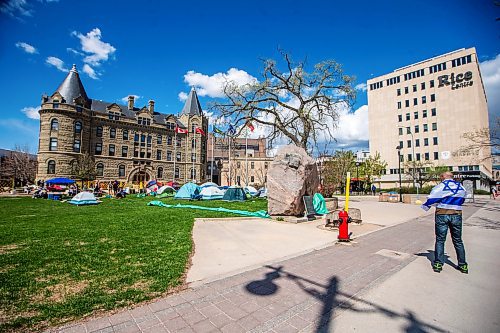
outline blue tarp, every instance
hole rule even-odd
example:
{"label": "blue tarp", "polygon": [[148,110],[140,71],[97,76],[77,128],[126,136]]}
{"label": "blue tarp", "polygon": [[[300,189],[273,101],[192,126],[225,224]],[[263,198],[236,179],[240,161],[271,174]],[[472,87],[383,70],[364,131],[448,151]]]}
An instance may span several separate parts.
{"label": "blue tarp", "polygon": [[190,182],[182,186],[175,195],[174,198],[177,199],[192,199],[197,198],[200,192],[200,187],[194,183]]}
{"label": "blue tarp", "polygon": [[67,178],[62,178],[56,178],[50,179],[45,182],[47,184],[55,184],[59,185],[72,184],[76,182],[75,180]]}
{"label": "blue tarp", "polygon": [[219,208],[211,207],[207,207],[192,205],[182,205],[184,204],[170,205],[166,204],[160,201],[152,201],[147,204],[150,206],[157,206],[169,208],[176,208],[195,209],[213,211],[224,212],[236,214],[245,216],[265,218],[270,218],[269,214],[265,211],[261,210],[261,211],[252,212],[239,210],[233,210],[220,207]]}

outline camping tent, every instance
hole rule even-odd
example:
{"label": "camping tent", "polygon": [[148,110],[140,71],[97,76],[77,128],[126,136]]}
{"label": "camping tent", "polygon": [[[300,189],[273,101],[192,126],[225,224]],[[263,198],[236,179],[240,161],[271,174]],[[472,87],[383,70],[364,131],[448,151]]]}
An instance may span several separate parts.
{"label": "camping tent", "polygon": [[267,188],[261,188],[259,191],[259,197],[262,198],[267,198]]}
{"label": "camping tent", "polygon": [[156,180],[153,180],[149,181],[146,185],[146,187],[151,187],[157,184],[157,181]]}
{"label": "camping tent", "polygon": [[177,199],[192,199],[197,198],[200,192],[200,187],[194,183],[190,182],[191,183],[187,183],[180,188],[176,194],[174,198]]}
{"label": "camping tent", "polygon": [[217,187],[211,186],[206,187],[201,189],[200,194],[201,195],[203,200],[209,200],[222,199],[224,195],[224,191],[221,190]]}
{"label": "camping tent", "polygon": [[242,187],[234,186],[232,186],[228,188],[223,197],[223,200],[230,201],[242,201],[246,200],[246,196],[245,192]]}
{"label": "camping tent", "polygon": [[212,182],[207,182],[199,186],[202,188],[209,187],[218,187],[218,185]]}
{"label": "camping tent", "polygon": [[172,181],[170,181],[165,184],[169,186],[170,186],[177,190],[180,188],[180,184],[178,182]]}
{"label": "camping tent", "polygon": [[62,178],[54,178],[50,179],[45,182],[48,185],[55,184],[62,185],[66,185],[75,183],[75,180],[73,180],[68,178],[64,178],[60,177]]}
{"label": "camping tent", "polygon": [[161,194],[165,192],[166,193],[174,193],[176,192],[174,188],[170,186],[166,185],[165,185],[161,187],[157,190],[157,194]]}
{"label": "camping tent", "polygon": [[249,193],[252,196],[256,196],[258,192],[254,187],[250,186],[247,186],[244,188],[245,192]]}
{"label": "camping tent", "polygon": [[93,193],[87,192],[80,192],[72,198],[69,202],[70,203],[76,205],[91,205],[100,203],[101,202],[97,201]]}

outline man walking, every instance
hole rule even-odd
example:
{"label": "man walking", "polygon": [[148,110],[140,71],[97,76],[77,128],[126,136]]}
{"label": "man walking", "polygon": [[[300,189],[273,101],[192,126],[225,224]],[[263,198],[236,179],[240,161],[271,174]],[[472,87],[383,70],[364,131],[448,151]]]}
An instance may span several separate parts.
{"label": "man walking", "polygon": [[468,273],[468,266],[465,256],[465,251],[462,239],[462,205],[465,200],[466,192],[464,188],[460,183],[453,180],[453,175],[450,171],[442,173],[441,178],[442,182],[433,188],[426,201],[421,207],[425,210],[429,210],[432,206],[436,206],[435,219],[435,233],[436,237],[435,248],[435,258],[432,269],[436,272],[441,272],[444,262],[444,246],[447,235],[448,227],[450,230],[452,240],[456,253],[458,261],[458,269],[463,273]]}

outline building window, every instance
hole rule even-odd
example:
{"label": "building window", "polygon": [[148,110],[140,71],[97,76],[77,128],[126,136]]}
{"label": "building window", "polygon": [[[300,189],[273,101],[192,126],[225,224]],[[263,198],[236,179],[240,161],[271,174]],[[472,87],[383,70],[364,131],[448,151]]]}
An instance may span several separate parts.
{"label": "building window", "polygon": [[141,135],[141,147],[145,147],[146,135],[142,134]]}
{"label": "building window", "polygon": [[424,155],[424,159],[427,161],[430,159],[429,154],[427,151]]}
{"label": "building window", "polygon": [[420,139],[416,139],[415,142],[415,147],[420,147]]}
{"label": "building window", "polygon": [[433,145],[438,145],[438,137],[433,137]]}
{"label": "building window", "polygon": [[415,83],[412,87],[413,92],[416,92],[417,90],[417,86]]}
{"label": "building window", "polygon": [[111,144],[110,143],[108,151],[110,153],[107,155],[111,156],[115,156],[115,145]]}
{"label": "building window", "polygon": [[419,125],[415,125],[414,133],[419,133]]}
{"label": "building window", "polygon": [[[146,158],[150,159],[151,157],[151,152],[148,151],[146,154]],[[150,163],[149,161],[148,163]]]}
{"label": "building window", "polygon": [[401,94],[401,90],[399,87],[397,90],[397,96],[400,96]]}
{"label": "building window", "polygon": [[167,161],[171,161],[172,159],[172,152],[171,151],[167,151]]}
{"label": "building window", "polygon": [[174,177],[175,178],[179,178],[180,176],[180,172],[179,168],[175,168]]}
{"label": "building window", "polygon": [[411,134],[411,128],[410,127],[406,127],[406,134]]}
{"label": "building window", "polygon": [[196,140],[194,139],[192,139],[191,146],[192,149],[195,149],[196,147]]}
{"label": "building window", "polygon": [[422,118],[426,118],[427,116],[427,110],[423,110],[422,113]]}
{"label": "building window", "polygon": [[98,126],[96,129],[96,137],[102,137],[103,133],[103,129],[102,126]]}
{"label": "building window", "polygon": [[157,144],[162,144],[162,136],[163,135],[159,134],[157,136]]}
{"label": "building window", "polygon": [[102,153],[102,143],[96,143],[95,150],[95,155],[101,155]]}
{"label": "building window", "polygon": [[177,140],[177,147],[181,147],[182,143],[182,138],[178,137]]}
{"label": "building window", "polygon": [[412,154],[408,154],[407,157],[407,161],[412,161]]}
{"label": "building window", "polygon": [[428,124],[423,124],[423,132],[428,132]]}
{"label": "building window", "polygon": [[420,153],[416,153],[416,161],[420,161],[421,157],[421,154]]}
{"label": "building window", "polygon": [[398,101],[397,104],[397,108],[400,109],[401,109],[401,101]]}
{"label": "building window", "polygon": [[163,168],[161,167],[160,166],[157,170],[157,177],[158,179],[162,179],[163,177]]}
{"label": "building window", "polygon": [[178,152],[176,154],[176,161],[179,162],[181,161],[181,154],[182,153]]}
{"label": "building window", "polygon": [[255,165],[253,161],[251,163],[251,169],[254,169],[255,167]]}
{"label": "building window", "polygon": [[436,116],[436,112],[437,114],[436,109],[437,108],[432,108],[431,111],[431,116]]}
{"label": "building window", "polygon": [[405,89],[405,94],[408,94],[409,90],[408,87],[403,88]]}
{"label": "building window", "polygon": [[426,102],[426,96],[422,96],[422,104],[425,104]]}
{"label": "building window", "polygon": [[54,100],[53,107],[54,109],[58,109],[59,108],[59,104],[58,101]]}
{"label": "building window", "polygon": [[415,111],[414,114],[414,118],[415,120],[418,119],[418,111]]}
{"label": "building window", "polygon": [[55,174],[56,170],[55,167],[56,169],[56,162],[54,160],[50,160],[49,162],[48,160],[47,169],[47,174]]}
{"label": "building window", "polygon": [[434,80],[430,80],[429,84],[430,82],[430,88],[433,88],[434,86]]}
{"label": "building window", "polygon": [[251,175],[250,180],[252,183],[256,180],[253,179],[255,179],[253,175],[252,177]]}
{"label": "building window", "polygon": [[97,176],[103,177],[101,176],[103,176],[104,166],[102,163],[98,163],[96,166],[96,170]]}
{"label": "building window", "polygon": [[128,146],[122,146],[122,157],[127,157],[128,153]]}
{"label": "building window", "polygon": [[428,146],[429,144],[429,139],[428,138],[424,138],[424,146]]}
{"label": "building window", "polygon": [[167,145],[172,145],[172,136],[167,136]]}
{"label": "building window", "polygon": [[425,90],[426,88],[425,82],[422,82],[421,85],[421,90]]}
{"label": "building window", "polygon": [[410,105],[410,104],[409,100],[405,100],[405,107],[409,107]]}
{"label": "building window", "polygon": [[80,139],[75,139],[74,141],[73,148],[73,152],[79,153],[80,151],[81,143]]}
{"label": "building window", "polygon": [[238,169],[241,168],[241,162],[238,161],[237,163],[237,167]]}
{"label": "building window", "polygon": [[402,148],[403,148],[403,141],[399,141],[399,147]]}
{"label": "building window", "polygon": [[398,115],[398,122],[402,122],[402,115]]}
{"label": "building window", "polygon": [[418,104],[418,98],[414,98],[413,100],[413,104],[414,106]]}
{"label": "building window", "polygon": [[75,122],[74,129],[75,134],[80,134],[82,130],[82,123],[80,121],[76,121],[78,122]]}
{"label": "building window", "polygon": [[161,150],[157,150],[156,158],[157,160],[161,160],[162,156],[160,155],[162,155],[162,151]]}
{"label": "building window", "polygon": [[432,130],[435,131],[437,130],[437,123],[432,123]]}
{"label": "building window", "polygon": [[119,177],[125,177],[125,167],[124,165],[120,165],[119,168]]}
{"label": "building window", "polygon": [[140,151],[139,155],[141,159],[142,158],[145,158],[145,152],[144,151]]}
{"label": "building window", "polygon": [[137,145],[139,142],[139,135],[140,134],[136,133],[134,135],[134,141]]}
{"label": "building window", "polygon": [[435,94],[431,94],[430,96],[431,98],[431,102],[434,102],[435,100]]}
{"label": "building window", "polygon": [[152,137],[153,136],[149,135],[147,137],[147,146],[150,147],[152,146]]}
{"label": "building window", "polygon": [[123,140],[127,140],[130,138],[128,137],[129,133],[128,130],[124,129],[123,132]]}
{"label": "building window", "polygon": [[265,162],[264,164],[264,168],[267,169],[268,169],[268,162]]}
{"label": "building window", "polygon": [[196,153],[191,153],[191,162],[196,162]]}
{"label": "building window", "polygon": [[433,158],[434,156],[434,160],[438,160],[438,152],[434,152],[433,154],[434,154]]}
{"label": "building window", "polygon": [[58,120],[56,119],[52,119],[51,124],[51,130],[57,131],[59,128],[58,124]]}
{"label": "building window", "polygon": [[112,139],[116,138],[116,128],[110,128],[110,138]]}
{"label": "building window", "polygon": [[196,179],[196,169],[192,168],[191,169],[191,179]]}
{"label": "building window", "polygon": [[50,142],[49,149],[51,151],[57,151],[58,141],[58,139],[56,138],[50,138]]}
{"label": "building window", "polygon": [[134,157],[139,157],[139,151],[138,150],[134,150]]}
{"label": "building window", "polygon": [[76,106],[76,111],[81,113],[83,109],[82,108],[81,106]]}
{"label": "building window", "polygon": [[403,135],[403,128],[401,127],[397,130],[399,130],[399,135]]}
{"label": "building window", "polygon": [[410,113],[406,113],[406,120],[409,121],[410,119]]}
{"label": "building window", "polygon": [[412,141],[411,140],[407,140],[407,147],[410,148],[411,148],[412,144]]}

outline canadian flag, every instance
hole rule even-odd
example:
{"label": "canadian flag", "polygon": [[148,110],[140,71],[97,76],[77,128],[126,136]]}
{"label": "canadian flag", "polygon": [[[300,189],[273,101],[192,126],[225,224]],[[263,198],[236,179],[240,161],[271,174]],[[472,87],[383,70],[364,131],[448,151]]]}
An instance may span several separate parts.
{"label": "canadian flag", "polygon": [[251,121],[247,121],[246,125],[250,130],[251,131],[253,132],[255,128],[253,124],[252,125]]}
{"label": "canadian flag", "polygon": [[197,127],[195,129],[195,133],[198,133],[204,136],[205,136],[205,133],[201,128]]}
{"label": "canadian flag", "polygon": [[188,133],[188,129],[183,129],[178,126],[177,125],[175,129],[176,133],[185,134],[187,134]]}

